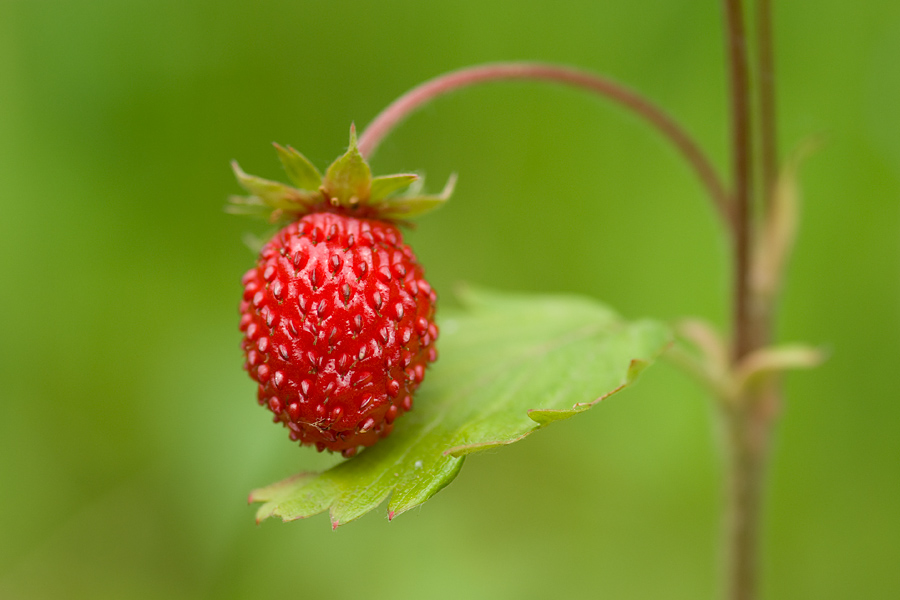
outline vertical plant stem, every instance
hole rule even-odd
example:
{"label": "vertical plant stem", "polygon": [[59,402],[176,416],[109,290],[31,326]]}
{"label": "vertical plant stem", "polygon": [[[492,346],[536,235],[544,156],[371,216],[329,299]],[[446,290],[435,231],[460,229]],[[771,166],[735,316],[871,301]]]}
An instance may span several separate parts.
{"label": "vertical plant stem", "polygon": [[762,518],[762,503],[771,427],[763,409],[764,403],[759,404],[759,410],[747,410],[747,401],[751,398],[745,398],[740,405],[724,409],[727,476],[726,487],[728,502],[728,510],[726,517],[728,548],[726,548],[727,584],[726,598],[730,600],[752,600],[757,597],[759,573],[759,557],[758,553]]}
{"label": "vertical plant stem", "polygon": [[[762,503],[772,419],[777,411],[779,387],[771,381],[752,389],[744,391],[731,403],[723,403],[726,450],[727,551],[726,566],[727,597],[731,600],[753,600],[757,598],[759,575],[759,542],[762,520]],[[751,280],[751,259],[754,254],[753,174],[753,129],[750,66],[742,0],[723,0],[730,81],[734,214],[734,301],[732,358],[735,364],[767,343],[770,334],[772,303],[770,299],[756,296]],[[759,47],[756,66],[759,71],[759,127],[763,192],[768,198],[777,178],[775,149],[774,88],[772,77],[771,13],[769,0],[757,0]]]}
{"label": "vertical plant stem", "polygon": [[[765,219],[772,214],[779,174],[777,146],[777,127],[775,95],[774,56],[772,25],[772,0],[756,0],[756,27],[757,53],[756,57],[758,122],[759,140],[759,156],[762,191],[762,215]],[[749,308],[754,326],[751,333],[754,337],[752,348],[762,347],[769,344],[775,308],[775,302],[772,293],[764,293],[760,290],[751,290],[751,304]]]}
{"label": "vertical plant stem", "polygon": [[742,1],[738,0],[724,0],[730,85],[733,188],[735,226],[733,239],[734,249],[734,289],[733,298],[735,303],[733,332],[734,338],[733,357],[738,360],[752,350],[750,301],[751,213],[752,175],[752,124],[749,64]]}
{"label": "vertical plant stem", "polygon": [[[723,0],[729,77],[732,168],[735,227],[732,240],[734,261],[733,274],[733,360],[737,362],[752,350],[750,299],[750,210],[752,171],[752,132],[749,63],[742,0]],[[726,592],[729,600],[752,600],[756,594],[756,534],[759,519],[757,481],[758,459],[749,440],[744,401],[726,408],[725,420],[726,438],[727,517]]]}
{"label": "vertical plant stem", "polygon": [[777,133],[776,118],[774,60],[774,48],[772,27],[771,0],[757,0],[757,54],[758,94],[760,145],[760,158],[766,211],[771,209],[772,198],[778,175]]}

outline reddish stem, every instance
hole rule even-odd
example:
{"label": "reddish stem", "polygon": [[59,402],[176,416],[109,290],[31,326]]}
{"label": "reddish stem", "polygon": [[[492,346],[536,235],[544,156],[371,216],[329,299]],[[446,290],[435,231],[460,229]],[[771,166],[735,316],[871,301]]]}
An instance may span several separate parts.
{"label": "reddish stem", "polygon": [[[775,383],[770,382],[755,389],[743,391],[731,406],[723,407],[728,449],[726,461],[729,520],[728,524],[727,597],[732,600],[753,600],[757,597],[759,574],[759,539],[762,517],[762,500],[772,421],[776,414],[780,391]],[[771,300],[757,297],[751,283],[752,230],[754,223],[751,209],[753,168],[752,114],[749,61],[742,0],[723,0],[726,25],[726,43],[729,62],[735,223],[734,248],[734,291],[733,360],[735,364],[767,342],[770,328]],[[769,193],[775,178],[773,90],[771,76],[771,16],[767,0],[758,0],[760,50],[757,65],[760,70],[760,131],[765,193]]]}
{"label": "reddish stem", "polygon": [[565,67],[544,64],[518,63],[497,63],[466,68],[439,76],[412,89],[392,103],[374,119],[359,138],[359,150],[365,158],[372,155],[383,138],[405,118],[421,106],[438,97],[465,87],[499,80],[522,79],[549,81],[586,89],[620,104],[646,121],[668,139],[688,161],[705,187],[722,218],[733,228],[733,212],[729,196],[716,171],[699,146],[682,127],[664,111],[636,92],[619,83],[607,78]]}
{"label": "reddish stem", "polygon": [[774,59],[771,0],[758,0],[757,7],[758,97],[760,128],[760,152],[763,187],[767,210],[771,209],[772,197],[778,174],[777,136],[775,94]]}
{"label": "reddish stem", "polygon": [[751,112],[749,66],[742,0],[724,0],[725,9],[730,82],[734,212],[735,233],[733,241],[735,266],[734,271],[734,359],[738,360],[752,350],[752,327],[750,309],[750,291],[751,225],[750,202],[752,190],[752,142],[751,131],[752,121]]}

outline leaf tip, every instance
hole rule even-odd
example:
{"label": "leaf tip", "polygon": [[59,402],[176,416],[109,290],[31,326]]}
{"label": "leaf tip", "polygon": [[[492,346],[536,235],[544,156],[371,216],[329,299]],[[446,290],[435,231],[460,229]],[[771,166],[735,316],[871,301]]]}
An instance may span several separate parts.
{"label": "leaf tip", "polygon": [[247,500],[249,504],[264,502],[271,500],[271,497],[265,493],[265,488],[258,488],[252,490],[248,495]]}

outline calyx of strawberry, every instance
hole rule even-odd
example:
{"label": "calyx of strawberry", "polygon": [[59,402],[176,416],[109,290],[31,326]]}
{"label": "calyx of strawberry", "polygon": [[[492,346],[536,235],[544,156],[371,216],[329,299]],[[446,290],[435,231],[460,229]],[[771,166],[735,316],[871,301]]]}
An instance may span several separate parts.
{"label": "calyx of strawberry", "polygon": [[351,125],[349,149],[330,165],[323,176],[310,161],[295,149],[274,144],[280,160],[293,186],[246,174],[234,160],[231,165],[240,185],[249,192],[250,196],[232,196],[228,208],[229,212],[263,217],[273,221],[295,220],[313,212],[335,212],[392,221],[404,221],[438,208],[449,199],[455,185],[456,175],[451,175],[441,193],[436,195],[421,194],[422,180],[418,175],[409,173],[373,177],[369,165],[358,150],[355,127]]}

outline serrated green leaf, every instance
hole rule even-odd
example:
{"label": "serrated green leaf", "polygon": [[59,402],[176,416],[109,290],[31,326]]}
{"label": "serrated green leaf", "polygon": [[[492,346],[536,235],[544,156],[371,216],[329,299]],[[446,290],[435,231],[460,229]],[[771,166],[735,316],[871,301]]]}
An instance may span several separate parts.
{"label": "serrated green leaf", "polygon": [[456,182],[456,175],[452,173],[441,193],[437,195],[405,195],[387,198],[380,202],[378,211],[382,218],[403,220],[419,216],[442,206],[452,195]]}
{"label": "serrated green leaf", "polygon": [[528,411],[529,418],[542,425],[548,424],[552,422],[568,418],[591,408],[596,404],[630,384],[634,382],[637,377],[649,364],[647,361],[639,359],[633,359],[628,368],[625,379],[621,385],[596,399],[589,402],[584,402],[576,403],[571,409],[537,409]]}
{"label": "serrated green leaf", "polygon": [[355,127],[351,125],[350,140],[347,152],[331,164],[327,170],[323,185],[330,197],[336,199],[341,205],[349,205],[369,200],[372,178],[370,167],[358,150]]}
{"label": "serrated green leaf", "polygon": [[288,177],[295,186],[301,190],[317,191],[322,184],[322,177],[314,165],[303,155],[293,148],[289,146],[285,148],[276,143],[274,146]]}
{"label": "serrated green leaf", "polygon": [[382,200],[391,194],[408,187],[419,178],[417,174],[396,174],[392,175],[375,177],[372,181],[370,196],[370,201],[374,202]]}
{"label": "serrated green leaf", "polygon": [[440,358],[432,368],[416,398],[414,410],[397,421],[393,434],[354,458],[321,473],[299,476],[253,492],[251,501],[264,503],[257,513],[258,520],[277,515],[284,520],[301,519],[329,509],[334,528],[374,509],[390,495],[389,514],[391,518],[426,501],[455,478],[467,454],[518,441],[547,423],[577,414],[630,384],[641,370],[653,361],[668,344],[671,336],[666,326],[654,321],[625,322],[604,305],[579,297],[529,296],[467,291],[463,296],[465,309],[445,313],[441,319]]}
{"label": "serrated green leaf", "polygon": [[298,190],[282,183],[246,174],[240,167],[237,162],[233,160],[232,167],[239,184],[269,207],[289,211],[295,211],[299,207],[310,206],[318,200],[318,193]]}

